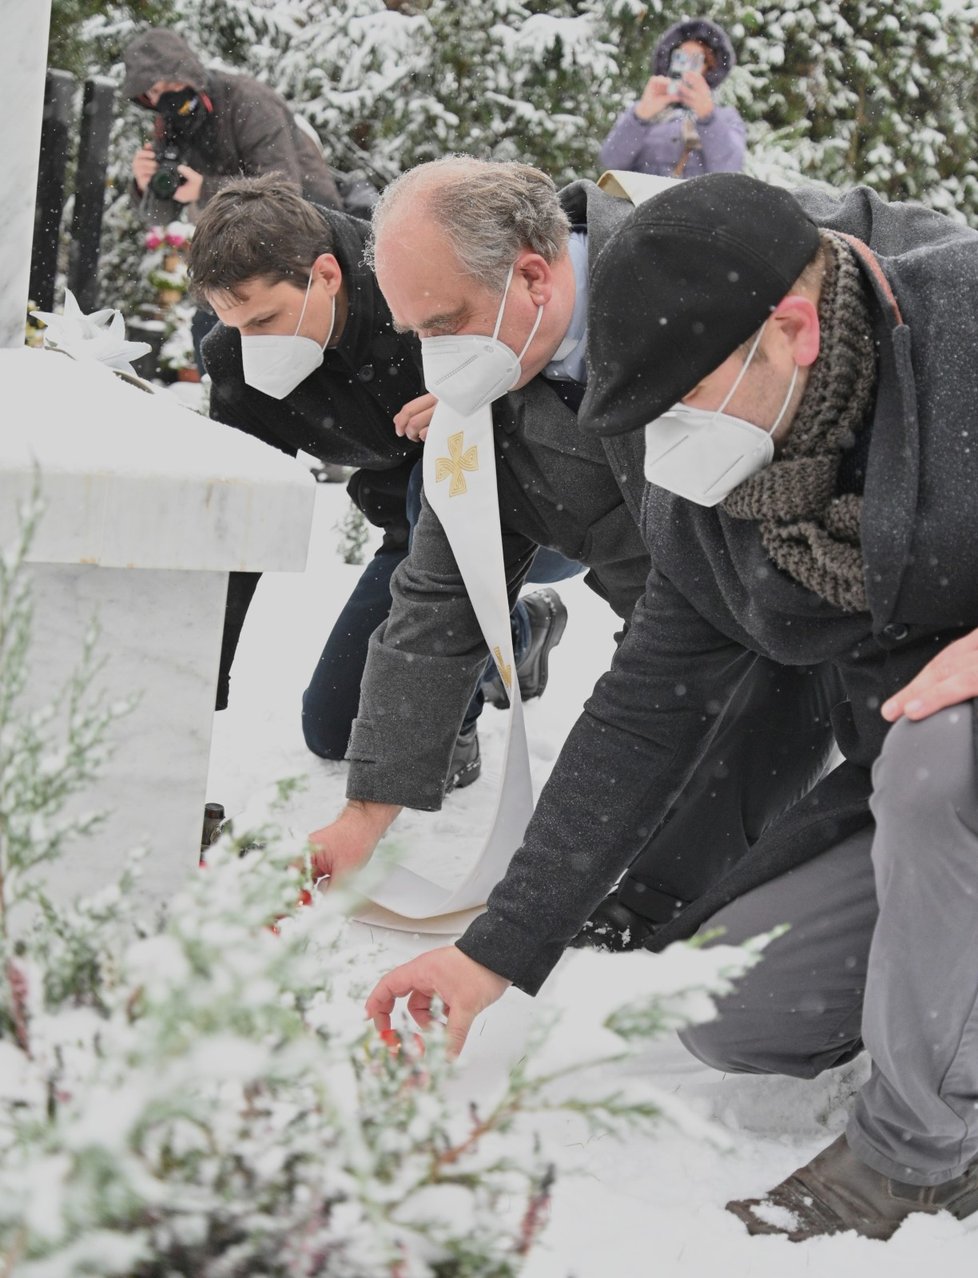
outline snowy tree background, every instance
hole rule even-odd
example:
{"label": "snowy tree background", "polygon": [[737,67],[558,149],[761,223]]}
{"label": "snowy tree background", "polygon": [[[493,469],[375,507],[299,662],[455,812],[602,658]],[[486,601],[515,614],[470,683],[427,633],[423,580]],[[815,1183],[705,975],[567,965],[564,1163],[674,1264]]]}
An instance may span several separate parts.
{"label": "snowy tree background", "polygon": [[[447,0],[344,0],[173,0],[167,7],[135,0],[56,0],[52,66],[59,56],[75,70],[121,77],[120,48],[137,29],[153,22],[178,28],[210,63],[253,73],[278,89],[317,130],[332,164],[340,170],[363,168],[377,186],[412,165],[452,151],[538,163],[560,184],[576,176],[597,177],[597,150],[615,115],[642,89],[654,43],[668,25],[683,14],[709,16],[727,27],[740,63],[720,93],[749,121],[749,171],[785,185],[813,179],[841,186],[864,181],[892,199],[916,199],[978,225],[978,166],[973,141],[978,131],[978,5],[960,0],[730,0],[682,7],[660,0],[559,0],[554,3],[484,0],[476,6]],[[114,204],[106,224],[102,301],[131,308],[140,289],[132,215]],[[120,102],[110,167],[116,203],[125,196],[132,150],[148,128],[146,113]]]}

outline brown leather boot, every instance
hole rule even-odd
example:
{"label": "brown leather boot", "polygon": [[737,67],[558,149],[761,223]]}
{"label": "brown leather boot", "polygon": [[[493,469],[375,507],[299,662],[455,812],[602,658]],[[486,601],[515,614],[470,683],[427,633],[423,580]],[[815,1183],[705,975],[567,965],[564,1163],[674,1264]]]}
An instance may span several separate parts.
{"label": "brown leather boot", "polygon": [[760,1199],[735,1200],[725,1206],[745,1223],[750,1234],[781,1234],[795,1241],[852,1230],[868,1238],[888,1240],[907,1216],[916,1211],[932,1214],[945,1210],[960,1219],[978,1210],[978,1159],[974,1160],[960,1176],[937,1186],[917,1186],[888,1178],[855,1158],[844,1135]]}

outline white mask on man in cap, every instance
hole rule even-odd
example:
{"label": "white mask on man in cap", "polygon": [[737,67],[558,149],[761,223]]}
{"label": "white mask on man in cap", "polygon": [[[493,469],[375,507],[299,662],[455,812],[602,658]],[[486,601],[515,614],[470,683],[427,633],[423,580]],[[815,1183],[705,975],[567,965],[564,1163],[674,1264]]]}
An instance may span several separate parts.
{"label": "white mask on man in cap", "polygon": [[723,501],[733,489],[770,464],[774,456],[774,433],[788,408],[798,378],[798,364],[794,365],[791,381],[780,410],[772,426],[766,429],[724,411],[743,379],[757,351],[763,330],[762,324],[741,370],[717,410],[705,410],[679,402],[646,425],[645,476],[649,482],[702,506],[711,507]]}

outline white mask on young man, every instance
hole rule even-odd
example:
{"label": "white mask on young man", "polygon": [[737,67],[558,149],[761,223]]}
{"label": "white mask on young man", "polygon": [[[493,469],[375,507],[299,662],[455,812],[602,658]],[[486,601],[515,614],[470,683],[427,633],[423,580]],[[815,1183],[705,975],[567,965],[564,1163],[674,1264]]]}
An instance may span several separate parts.
{"label": "white mask on young man", "polygon": [[328,333],[322,345],[310,338],[298,335],[307,308],[314,272],[310,271],[303,304],[294,334],[273,335],[269,334],[243,335],[241,340],[243,375],[247,385],[278,400],[285,398],[322,365],[326,348],[334,331],[336,314],[336,295],[332,296],[332,315]]}
{"label": "white mask on young man", "polygon": [[713,507],[725,499],[733,489],[770,464],[774,456],[774,433],[788,408],[797,380],[798,368],[796,364],[781,408],[772,426],[767,429],[724,412],[746,373],[758,347],[763,330],[763,325],[755,339],[744,365],[723,401],[716,410],[706,410],[678,403],[646,425],[645,478],[651,483],[704,507]]}
{"label": "white mask on young man", "polygon": [[534,323],[524,346],[518,355],[497,339],[514,271],[512,265],[508,272],[492,335],[465,334],[428,337],[421,340],[421,347],[424,381],[428,391],[463,415],[470,415],[505,394],[517,384],[522,373],[521,362],[539,327],[544,307],[539,305]]}

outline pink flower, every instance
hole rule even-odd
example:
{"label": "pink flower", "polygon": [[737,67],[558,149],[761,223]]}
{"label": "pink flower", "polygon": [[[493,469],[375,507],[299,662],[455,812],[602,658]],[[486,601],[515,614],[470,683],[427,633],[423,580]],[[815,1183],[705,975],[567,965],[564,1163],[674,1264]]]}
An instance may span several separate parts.
{"label": "pink flower", "polygon": [[184,248],[190,239],[192,231],[186,224],[179,221],[173,221],[161,232],[165,237],[167,245],[174,248]]}
{"label": "pink flower", "polygon": [[154,226],[150,228],[146,234],[144,243],[147,250],[153,251],[159,248],[162,244],[164,240],[164,235],[162,227]]}

